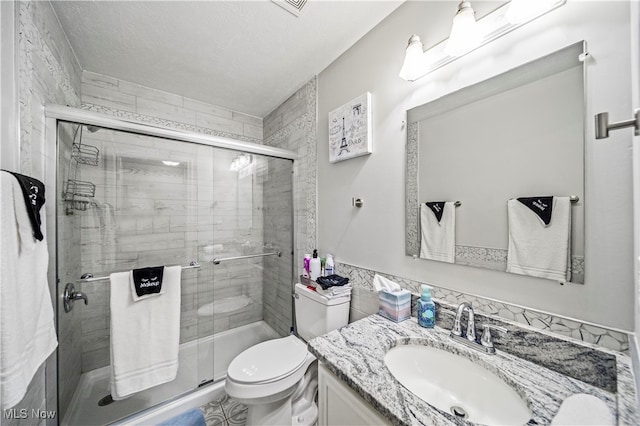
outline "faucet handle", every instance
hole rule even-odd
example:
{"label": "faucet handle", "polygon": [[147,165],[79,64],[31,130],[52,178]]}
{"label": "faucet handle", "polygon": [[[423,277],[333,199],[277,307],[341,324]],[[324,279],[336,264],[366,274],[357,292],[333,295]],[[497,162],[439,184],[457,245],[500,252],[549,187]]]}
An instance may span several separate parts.
{"label": "faucet handle", "polygon": [[492,329],[506,334],[509,330],[506,328],[501,326],[490,324],[483,324],[483,333],[480,340],[481,345],[488,348],[494,348],[491,332]]}

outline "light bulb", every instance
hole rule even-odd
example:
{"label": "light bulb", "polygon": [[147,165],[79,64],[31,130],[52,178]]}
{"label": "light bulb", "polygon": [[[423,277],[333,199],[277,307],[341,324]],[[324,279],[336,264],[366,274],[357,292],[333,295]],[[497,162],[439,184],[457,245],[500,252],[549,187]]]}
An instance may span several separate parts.
{"label": "light bulb", "polygon": [[406,50],[404,62],[398,76],[408,81],[413,81],[424,75],[424,58],[423,45],[418,36],[414,34],[410,38]]}
{"label": "light bulb", "polygon": [[460,56],[468,52],[478,46],[481,41],[481,36],[475,18],[475,13],[468,1],[463,1],[458,5],[458,10],[453,20],[450,36],[444,49],[445,52],[451,56]]}

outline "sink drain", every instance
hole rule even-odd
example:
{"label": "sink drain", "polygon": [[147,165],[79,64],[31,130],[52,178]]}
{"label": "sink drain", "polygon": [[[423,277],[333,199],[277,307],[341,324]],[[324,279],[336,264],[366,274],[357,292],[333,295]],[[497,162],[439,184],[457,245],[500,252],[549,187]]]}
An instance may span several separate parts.
{"label": "sink drain", "polygon": [[101,406],[105,406],[110,404],[114,402],[114,401],[111,395],[109,394],[98,401],[98,405]]}
{"label": "sink drain", "polygon": [[452,406],[450,409],[451,413],[458,418],[462,419],[466,419],[468,417],[468,413],[462,407],[456,406]]}

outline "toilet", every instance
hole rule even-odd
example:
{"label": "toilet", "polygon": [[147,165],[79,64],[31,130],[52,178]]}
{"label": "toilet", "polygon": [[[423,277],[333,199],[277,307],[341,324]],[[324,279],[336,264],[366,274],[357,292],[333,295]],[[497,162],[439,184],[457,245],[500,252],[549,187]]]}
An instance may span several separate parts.
{"label": "toilet", "polygon": [[244,351],[235,358],[228,367],[225,389],[229,397],[248,406],[246,425],[312,425],[316,423],[318,412],[315,398],[317,391],[317,363],[315,358],[307,349],[306,341],[348,324],[350,296],[329,299],[297,283],[294,291],[297,331],[300,338],[293,335],[260,343]]}

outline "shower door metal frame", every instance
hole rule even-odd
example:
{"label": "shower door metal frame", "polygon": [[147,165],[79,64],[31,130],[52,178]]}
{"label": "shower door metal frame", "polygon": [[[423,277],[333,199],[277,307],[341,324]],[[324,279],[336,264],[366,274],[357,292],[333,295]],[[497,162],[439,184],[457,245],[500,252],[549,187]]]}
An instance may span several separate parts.
{"label": "shower door metal frame", "polygon": [[[57,184],[58,160],[58,122],[67,122],[83,125],[90,125],[137,134],[231,150],[244,152],[292,161],[291,168],[293,173],[294,162],[300,158],[295,152],[279,148],[217,136],[183,130],[157,126],[139,121],[114,117],[108,115],[60,105],[51,104],[44,107],[45,125],[45,183],[49,199],[56,200],[45,204],[46,224],[49,254],[48,279],[50,292],[55,313],[54,318],[56,329],[58,333],[58,301],[62,296],[62,292],[58,293],[57,224],[57,202],[60,191]],[[46,409],[58,412],[58,349],[46,361],[45,395],[46,399]],[[296,185],[292,175],[292,202],[291,221],[292,225],[291,250],[295,254],[295,240],[296,230],[294,196]],[[57,426],[62,420],[56,415],[56,419],[46,419],[47,426]],[[292,301],[292,326],[295,325],[295,308]],[[292,268],[295,278],[295,260],[292,255]],[[198,392],[197,388],[190,392]]]}

